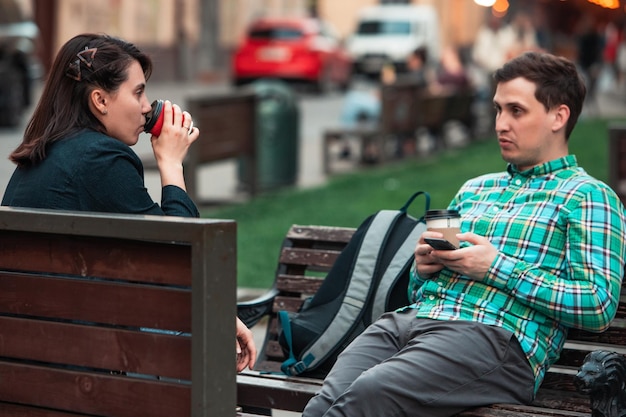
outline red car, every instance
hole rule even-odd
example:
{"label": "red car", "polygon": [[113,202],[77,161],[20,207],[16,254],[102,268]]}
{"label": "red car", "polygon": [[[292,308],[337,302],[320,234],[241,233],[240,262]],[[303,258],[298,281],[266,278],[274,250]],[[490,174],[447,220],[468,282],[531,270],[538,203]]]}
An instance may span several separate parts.
{"label": "red car", "polygon": [[320,92],[328,91],[333,85],[345,90],[349,86],[352,70],[352,61],[340,41],[327,24],[316,18],[263,18],[252,23],[248,29],[244,40],[234,54],[232,60],[232,77],[234,85],[239,85],[262,78],[271,78],[297,82],[305,82],[311,84]]}

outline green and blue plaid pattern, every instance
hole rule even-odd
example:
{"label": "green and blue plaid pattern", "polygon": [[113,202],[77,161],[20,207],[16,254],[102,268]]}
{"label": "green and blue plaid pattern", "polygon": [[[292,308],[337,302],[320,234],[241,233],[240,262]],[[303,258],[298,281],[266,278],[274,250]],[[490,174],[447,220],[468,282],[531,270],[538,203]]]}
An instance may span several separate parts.
{"label": "green and blue plaid pattern", "polygon": [[618,304],[625,259],[625,218],[623,205],[610,187],[588,175],[577,163],[575,156],[571,155],[520,172],[509,164],[507,172],[482,176],[464,183],[448,208],[459,210],[462,216],[461,231],[486,236],[500,252],[482,281],[476,281],[447,269],[430,279],[421,279],[413,268],[409,288],[409,297],[415,304],[417,317],[445,320],[469,320],[505,328],[516,335],[534,371],[538,388],[549,366],[557,360],[567,334],[567,328],[577,328],[595,332],[604,331],[614,317]]}

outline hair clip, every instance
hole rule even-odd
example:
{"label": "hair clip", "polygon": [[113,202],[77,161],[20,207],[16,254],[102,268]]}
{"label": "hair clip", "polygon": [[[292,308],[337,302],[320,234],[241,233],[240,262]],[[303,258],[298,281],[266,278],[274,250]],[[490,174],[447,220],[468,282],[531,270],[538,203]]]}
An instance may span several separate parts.
{"label": "hair clip", "polygon": [[98,48],[89,48],[87,45],[84,50],[76,54],[78,59],[77,59],[69,64],[69,68],[66,73],[67,76],[79,82],[82,80],[81,68],[80,66],[81,62],[88,68],[92,69],[93,63],[94,58]]}
{"label": "hair clip", "polygon": [[85,50],[84,50],[78,53],[77,56],[87,67],[91,68],[93,63],[94,58],[97,51],[97,48],[88,48],[86,45]]}
{"label": "hair clip", "polygon": [[76,81],[80,82],[81,80],[80,60],[77,59],[76,61],[72,62],[69,64],[69,68],[66,73],[66,76],[70,77]]}

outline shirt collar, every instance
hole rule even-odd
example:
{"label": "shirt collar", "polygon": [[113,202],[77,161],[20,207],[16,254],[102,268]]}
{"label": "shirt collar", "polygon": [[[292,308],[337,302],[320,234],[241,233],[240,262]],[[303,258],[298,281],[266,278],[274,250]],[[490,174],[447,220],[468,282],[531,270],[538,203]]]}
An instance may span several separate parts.
{"label": "shirt collar", "polygon": [[512,176],[519,175],[527,177],[535,177],[542,176],[562,170],[577,167],[577,160],[575,155],[566,155],[566,156],[538,165],[523,171],[518,170],[517,166],[509,163],[507,166],[507,172]]}

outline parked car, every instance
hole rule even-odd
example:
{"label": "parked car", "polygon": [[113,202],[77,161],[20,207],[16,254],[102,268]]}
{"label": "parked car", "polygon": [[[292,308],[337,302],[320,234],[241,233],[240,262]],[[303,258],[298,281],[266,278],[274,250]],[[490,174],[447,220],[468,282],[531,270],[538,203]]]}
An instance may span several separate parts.
{"label": "parked car", "polygon": [[384,4],[365,8],[359,13],[356,31],[347,39],[347,48],[354,62],[354,72],[371,76],[379,76],[381,69],[388,64],[393,64],[397,72],[406,71],[405,63],[408,56],[418,47],[425,46],[428,52],[430,62],[437,62],[440,53],[439,30],[439,21],[434,5],[408,5]]}
{"label": "parked car", "polygon": [[336,86],[344,90],[348,88],[351,76],[352,62],[342,43],[331,27],[324,21],[314,18],[263,18],[253,22],[249,27],[244,39],[232,56],[232,77],[234,85],[240,85],[262,78],[276,78],[291,82],[305,82],[312,85],[320,92],[328,91],[331,87]]}
{"label": "parked car", "polygon": [[37,25],[25,15],[16,0],[0,0],[0,126],[14,127],[20,123],[23,112],[31,104],[33,97],[33,85],[36,79],[41,77],[41,64],[36,55],[36,48],[39,36],[39,31]]}

